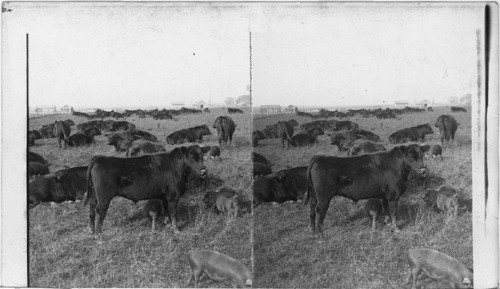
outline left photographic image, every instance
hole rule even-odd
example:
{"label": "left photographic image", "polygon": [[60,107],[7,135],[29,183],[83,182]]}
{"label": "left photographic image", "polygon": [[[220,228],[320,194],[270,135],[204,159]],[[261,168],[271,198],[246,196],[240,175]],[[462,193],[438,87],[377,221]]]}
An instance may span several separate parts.
{"label": "left photographic image", "polygon": [[15,68],[7,85],[26,92],[26,121],[27,149],[26,154],[28,287],[205,287],[248,286],[252,284],[252,254],[251,165],[250,59],[248,22],[240,15],[245,12],[236,5],[168,3],[10,3],[3,4],[3,56],[9,66]]}

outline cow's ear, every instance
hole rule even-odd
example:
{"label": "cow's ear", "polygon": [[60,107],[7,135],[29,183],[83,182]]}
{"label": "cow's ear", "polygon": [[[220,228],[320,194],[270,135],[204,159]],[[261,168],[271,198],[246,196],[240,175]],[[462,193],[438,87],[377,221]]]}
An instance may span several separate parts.
{"label": "cow's ear", "polygon": [[204,146],[206,147],[202,147],[203,154],[204,153],[206,153],[210,151],[211,147],[212,146]]}
{"label": "cow's ear", "polygon": [[402,154],[405,155],[407,153],[408,149],[406,146],[400,146],[396,148],[399,149]]}
{"label": "cow's ear", "polygon": [[429,151],[430,147],[430,145],[423,145],[425,146],[421,146],[422,151],[425,152]]}

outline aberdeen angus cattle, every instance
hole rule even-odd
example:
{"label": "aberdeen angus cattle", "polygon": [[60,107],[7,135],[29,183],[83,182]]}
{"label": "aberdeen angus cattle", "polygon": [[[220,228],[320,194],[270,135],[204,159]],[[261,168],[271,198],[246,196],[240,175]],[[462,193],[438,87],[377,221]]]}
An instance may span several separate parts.
{"label": "aberdeen angus cattle", "polygon": [[303,198],[307,183],[306,180],[306,173],[307,167],[298,167],[280,171],[274,175],[263,176],[253,181],[253,206],[256,207],[265,202],[275,202],[282,203],[286,201],[296,201]]}
{"label": "aberdeen angus cattle", "polygon": [[37,162],[47,166],[50,166],[50,164],[41,156],[40,155],[30,151],[28,151],[27,161],[30,162]]}
{"label": "aberdeen angus cattle", "polygon": [[333,129],[335,131],[348,131],[357,132],[359,129],[359,125],[356,123],[349,121],[337,121],[334,126]]}
{"label": "aberdeen angus cattle", "polygon": [[419,125],[414,127],[402,129],[402,130],[397,131],[389,136],[389,141],[392,143],[397,144],[412,141],[424,141],[425,139],[425,135],[428,134],[432,134],[434,133],[432,129],[429,124],[422,124],[424,125]]}
{"label": "aberdeen angus cattle", "polygon": [[438,145],[433,145],[430,151],[430,154],[428,154],[427,153],[426,158],[430,158],[428,157],[432,156],[432,158],[437,158],[438,156],[442,159],[441,160],[443,159],[442,154],[442,148],[441,146],[437,144]]}
{"label": "aberdeen angus cattle", "polygon": [[440,135],[441,143],[442,146],[445,139],[448,144],[450,141],[450,137],[452,143],[454,142],[455,134],[457,130],[458,126],[458,125],[454,117],[449,115],[440,115],[435,123],[435,127],[438,127]]}
{"label": "aberdeen angus cattle", "polygon": [[461,107],[456,107],[452,106],[451,109],[452,112],[466,112],[466,109]]}
{"label": "aberdeen angus cattle", "polygon": [[206,177],[207,171],[203,163],[204,150],[196,144],[188,147],[178,147],[169,152],[129,158],[98,156],[92,157],[87,173],[87,194],[84,204],[89,203],[89,226],[92,233],[100,233],[104,219],[111,201],[117,195],[136,202],[141,200],[158,199],[164,200],[168,205],[168,211],[172,224],[173,229],[178,232],[176,220],[179,199],[184,193],[186,189],[186,183],[189,178],[199,179]]}
{"label": "aberdeen angus cattle", "polygon": [[112,133],[104,135],[109,138],[108,139],[107,144],[109,145],[113,145],[115,148],[117,152],[126,152],[131,146],[134,140],[133,135],[127,132],[123,132],[125,133]]}
{"label": "aberdeen angus cattle", "polygon": [[28,165],[28,177],[31,178],[35,176],[44,175],[46,175],[50,173],[48,167],[45,165],[38,162],[29,162]]}
{"label": "aberdeen angus cattle", "polygon": [[373,142],[377,142],[380,141],[380,137],[377,135],[369,131],[364,130],[360,129],[355,132],[356,135],[358,135],[358,138],[364,138],[369,140]]}
{"label": "aberdeen angus cattle", "polygon": [[40,134],[41,134],[43,138],[53,138],[54,136],[54,124],[51,124],[47,125],[42,125],[42,128],[40,130]]}
{"label": "aberdeen angus cattle", "polygon": [[62,121],[56,121],[54,127],[54,134],[55,136],[58,140],[59,147],[61,150],[61,140],[65,141],[64,142],[64,146],[65,148],[67,147],[68,139],[71,130],[69,125]]}
{"label": "aberdeen angus cattle", "polygon": [[212,147],[208,147],[209,150],[206,155],[208,157],[206,158],[215,159],[217,157],[219,158],[219,162],[221,160],[220,153],[220,148],[217,146],[210,146]]}
{"label": "aberdeen angus cattle", "polygon": [[291,140],[292,146],[296,147],[298,146],[302,146],[311,145],[318,142],[317,137],[319,135],[324,135],[324,131],[320,128],[319,127],[315,127],[310,129],[305,132],[301,132],[298,134],[293,136]]}
{"label": "aberdeen angus cattle", "polygon": [[351,132],[346,132],[348,133],[334,133],[330,135],[330,144],[335,145],[337,146],[339,151],[348,151],[353,145],[355,140],[356,140],[362,137],[361,135],[355,134]]}
{"label": "aberdeen angus cattle", "polygon": [[358,139],[354,141],[352,146],[349,150],[347,154],[349,156],[356,156],[364,154],[376,152],[381,151],[386,151],[386,149],[382,144],[378,144],[366,139]]}
{"label": "aberdeen angus cattle", "polygon": [[242,110],[234,108],[228,108],[227,111],[228,109],[228,113],[232,114],[241,113],[242,115],[243,111]]}
{"label": "aberdeen angus cattle", "polygon": [[42,137],[41,133],[35,130],[31,131],[28,131],[28,146],[33,146],[35,144],[35,140],[39,139],[43,138]]}
{"label": "aberdeen angus cattle", "polygon": [[166,140],[168,144],[174,145],[175,144],[182,144],[188,142],[201,142],[204,135],[212,135],[206,124],[201,126],[191,127],[193,128],[184,129],[177,131],[167,136]]}
{"label": "aberdeen angus cattle", "polygon": [[292,125],[291,125],[287,122],[283,121],[279,121],[277,127],[278,136],[281,140],[282,147],[284,150],[284,145],[286,140],[287,144],[288,149],[290,146],[291,140],[292,142],[291,138],[293,135],[294,130]]}
{"label": "aberdeen angus cattle", "polygon": [[81,123],[76,126],[77,130],[82,131],[84,131],[93,127],[95,127],[102,131],[106,129],[107,130],[108,128],[105,122],[101,120],[94,120],[82,123]]}
{"label": "aberdeen angus cattle", "polygon": [[205,108],[204,107],[203,112],[207,113],[211,113],[210,112],[209,108]]}
{"label": "aberdeen angus cattle", "polygon": [[428,107],[427,110],[427,111],[432,112],[434,111],[432,107]]}
{"label": "aberdeen angus cattle", "polygon": [[262,176],[272,174],[272,169],[268,166],[262,163],[258,162],[253,162],[253,176]]}
{"label": "aberdeen angus cattle", "polygon": [[135,140],[131,145],[126,154],[127,157],[133,157],[160,152],[164,152],[166,151],[164,147],[160,144],[159,144],[144,140]]}
{"label": "aberdeen angus cattle", "polygon": [[272,163],[268,160],[262,155],[258,153],[254,152],[252,152],[252,158],[253,162],[258,162],[264,164],[268,166],[272,166]]}
{"label": "aberdeen angus cattle", "polygon": [[107,126],[110,131],[117,131],[121,130],[126,131],[134,131],[136,128],[135,124],[131,123],[127,121],[121,121],[107,120],[106,122]]}
{"label": "aberdeen angus cattle", "polygon": [[336,125],[337,121],[335,120],[318,120],[314,121],[306,123],[300,125],[300,129],[304,131],[306,131],[313,128],[320,128],[324,130],[333,129]]}
{"label": "aberdeen angus cattle", "polygon": [[263,132],[257,130],[252,132],[252,145],[253,147],[257,147],[258,145],[258,141],[266,138]]}
{"label": "aberdeen angus cattle", "polygon": [[265,139],[271,139],[278,138],[277,124],[273,125],[267,125],[262,131],[265,137]]}
{"label": "aberdeen angus cattle", "polygon": [[295,112],[297,116],[304,117],[308,117],[312,119],[315,117],[310,113],[303,112],[299,111],[296,107],[295,109]]}
{"label": "aberdeen angus cattle", "polygon": [[415,144],[407,146],[397,146],[390,151],[353,157],[316,156],[312,158],[307,170],[307,183],[306,202],[310,198],[310,226],[313,233],[322,231],[323,222],[331,200],[335,196],[339,195],[355,201],[363,199],[380,198],[388,202],[388,208],[395,231],[399,230],[396,224],[396,213],[399,199],[406,189],[406,183],[411,171],[415,171],[419,175],[425,174],[426,170],[423,161],[424,152],[430,149],[429,145],[421,146]]}
{"label": "aberdeen angus cattle", "polygon": [[87,166],[75,167],[58,171],[52,174],[45,175],[35,179],[28,184],[28,197],[29,207],[33,208],[41,202],[54,202],[58,203],[66,201],[74,201],[77,199],[82,199],[87,188],[86,186],[87,180],[86,173],[87,175]]}
{"label": "aberdeen angus cattle", "polygon": [[71,135],[68,139],[68,145],[74,147],[72,146],[76,147],[83,146],[95,143],[94,137],[98,135],[101,135],[101,131],[96,127],[92,127],[82,131],[76,132],[75,134]]}
{"label": "aberdeen angus cattle", "polygon": [[145,131],[139,130],[134,130],[130,132],[135,140],[140,139],[152,142],[157,142],[158,140],[158,138],[152,134]]}
{"label": "aberdeen angus cattle", "polygon": [[70,119],[67,119],[63,121],[69,126],[75,126],[75,122],[74,121]]}
{"label": "aberdeen angus cattle", "polygon": [[234,132],[236,128],[236,124],[234,122],[230,117],[224,116],[218,116],[213,125],[213,129],[214,127],[217,131],[219,144],[219,146],[221,146],[223,142],[226,146],[228,141],[228,139],[230,144],[232,143],[232,139]]}
{"label": "aberdeen angus cattle", "polygon": [[73,116],[84,117],[88,119],[90,116],[86,113],[74,111],[72,111],[72,114]]}

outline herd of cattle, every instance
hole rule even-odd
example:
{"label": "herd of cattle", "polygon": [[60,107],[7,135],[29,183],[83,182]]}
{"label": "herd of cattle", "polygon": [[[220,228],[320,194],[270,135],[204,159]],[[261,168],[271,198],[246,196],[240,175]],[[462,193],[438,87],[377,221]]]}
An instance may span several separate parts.
{"label": "herd of cattle", "polygon": [[[399,200],[407,188],[408,181],[416,180],[425,184],[425,179],[429,177],[429,171],[424,162],[425,158],[442,156],[442,144],[454,144],[455,134],[459,125],[452,115],[440,115],[433,125],[439,130],[441,143],[433,146],[407,142],[424,142],[426,135],[435,133],[428,123],[396,131],[389,136],[388,141],[396,146],[389,151],[380,143],[381,138],[372,132],[360,129],[359,125],[351,121],[334,119],[316,120],[299,125],[300,131],[294,135],[294,127],[299,126],[296,120],[280,121],[273,125],[268,125],[261,131],[252,131],[252,145],[257,148],[261,139],[281,139],[281,148],[293,146],[297,147],[318,143],[317,136],[327,134],[330,139],[330,144],[337,146],[340,153],[346,152],[348,157],[319,155],[314,156],[307,165],[284,169],[276,172],[272,170],[273,164],[263,155],[253,152],[254,172],[254,187],[253,203],[255,208],[265,202],[275,202],[279,203],[302,200],[310,206],[309,226],[313,234],[322,232],[323,222],[333,196],[341,196],[356,201],[365,200],[364,209],[367,215],[372,218],[372,231],[376,228],[376,218],[385,214],[385,221],[390,219],[395,232],[400,231],[396,222],[396,214]],[[423,271],[432,279],[444,279],[449,281],[452,288],[466,288],[472,284],[472,272],[457,260],[437,251],[423,249],[409,251],[410,273],[408,283],[413,277],[413,288],[416,288],[416,281],[419,273]],[[423,199],[425,204],[445,212],[451,217],[458,217],[459,196],[456,190],[449,186],[443,186],[438,190],[426,190]],[[368,110],[355,111],[363,116],[368,115]],[[319,112],[324,118],[326,109]],[[297,116],[305,116],[300,112],[296,112]]]}
{"label": "herd of cattle", "polygon": [[[70,120],[56,122],[28,132],[28,143],[31,147],[40,138],[57,138],[59,147],[78,147],[95,143],[94,137],[106,132],[107,144],[114,146],[116,152],[126,152],[125,157],[95,155],[89,162],[88,166],[72,167],[49,173],[49,164],[41,155],[28,151],[28,206],[33,208],[42,202],[59,202],[80,200],[89,205],[89,227],[92,233],[100,233],[111,200],[117,195],[133,201],[147,200],[143,210],[152,220],[152,230],[155,230],[157,220],[160,215],[165,215],[171,223],[174,231],[178,232],[177,222],[178,202],[191,182],[207,189],[219,188],[224,182],[207,172],[204,162],[205,157],[220,158],[220,150],[218,146],[201,146],[197,144],[176,147],[168,151],[159,143],[157,137],[145,131],[138,130],[134,124],[127,121],[103,120],[103,117],[147,116],[174,115],[172,111],[162,110],[146,111],[140,110],[126,111],[122,114],[97,110],[98,119],[76,125],[77,132],[71,133],[71,127],[76,124]],[[358,124],[346,120],[326,119],[333,116],[339,118],[356,114],[380,116],[415,111],[404,109],[400,110],[352,110],[345,113],[320,110],[321,119],[299,125],[296,120],[284,121],[252,133],[252,145],[257,148],[259,140],[280,138],[282,147],[314,145],[320,135],[329,135],[331,145],[336,145],[340,152],[346,152],[348,157],[318,155],[313,157],[308,165],[290,168],[273,173],[272,164],[263,156],[253,151],[253,209],[265,202],[303,201],[310,204],[310,227],[313,233],[322,233],[323,222],[331,199],[337,195],[356,201],[368,199],[365,205],[366,213],[372,217],[372,230],[378,216],[383,215],[391,219],[394,230],[400,231],[395,222],[399,199],[406,189],[406,181],[413,179],[426,178],[429,172],[423,161],[428,156],[440,156],[443,150],[439,144],[434,146],[414,144],[400,145],[407,142],[424,141],[426,134],[435,133],[427,123],[395,132],[389,136],[389,142],[398,145],[389,151],[380,143],[381,138],[372,132],[361,129]],[[470,285],[473,279],[470,271],[457,260],[436,251],[422,249],[410,251],[409,256],[413,288],[420,272],[424,271],[430,278],[445,278],[454,286]],[[241,262],[215,251],[195,251],[190,254],[192,277],[195,287],[203,271],[212,279],[230,281],[233,286],[242,287],[252,285],[251,273]],[[230,188],[224,187],[216,191],[204,191],[203,202],[209,208],[238,215],[237,193]],[[424,198],[425,202],[456,217],[458,213],[458,194],[454,188],[445,185],[437,191],[428,189]],[[212,134],[205,124],[173,132],[166,137],[166,143],[173,145],[202,142],[203,136]],[[231,143],[237,125],[230,116],[218,116],[212,127],[217,130],[219,147]],[[458,124],[452,115],[441,115],[434,124],[441,136],[441,144],[453,143]],[[177,113],[200,113],[189,109],[180,109]],[[239,109],[228,109],[228,113],[241,113]],[[294,129],[298,125],[302,131],[295,134]],[[297,116],[303,116],[304,112],[296,111]],[[77,116],[82,113],[72,112]]]}

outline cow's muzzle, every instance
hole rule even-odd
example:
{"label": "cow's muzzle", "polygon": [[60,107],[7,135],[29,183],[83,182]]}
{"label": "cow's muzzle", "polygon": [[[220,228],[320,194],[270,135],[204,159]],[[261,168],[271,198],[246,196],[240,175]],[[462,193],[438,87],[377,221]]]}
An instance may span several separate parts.
{"label": "cow's muzzle", "polygon": [[200,171],[200,175],[203,177],[206,176],[208,171],[205,169],[201,169]]}
{"label": "cow's muzzle", "polygon": [[421,177],[426,177],[427,173],[428,173],[428,171],[427,167],[423,166],[425,167],[420,168],[420,172],[419,173]]}

